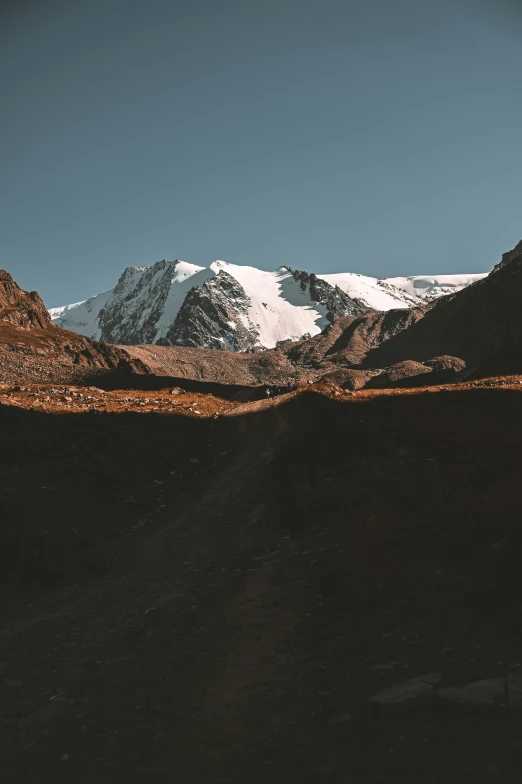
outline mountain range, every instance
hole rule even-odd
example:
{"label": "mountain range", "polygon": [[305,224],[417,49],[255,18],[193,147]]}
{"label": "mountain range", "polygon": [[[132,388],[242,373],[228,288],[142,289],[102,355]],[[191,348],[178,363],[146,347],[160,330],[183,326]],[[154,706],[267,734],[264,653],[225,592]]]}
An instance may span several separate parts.
{"label": "mountain range", "polygon": [[401,285],[350,274],[321,277],[284,268],[272,273],[217,262],[209,269],[195,271],[183,262],[160,262],[150,268],[128,268],[113,291],[74,306],[48,312],[38,294],[21,290],[6,271],[0,273],[0,380],[14,383],[73,383],[156,388],[179,384],[219,385],[220,394],[232,394],[233,389],[267,386],[275,391],[324,380],[346,390],[377,387],[422,386],[453,382],[494,367],[500,373],[521,372],[522,322],[519,301],[522,284],[522,241],[486,275],[399,279]]}
{"label": "mountain range", "polygon": [[180,260],[172,261],[162,260],[150,267],[130,267],[125,270],[114,288],[78,303],[51,309],[50,313],[55,325],[96,340],[125,345],[147,344],[184,346],[241,352],[274,348],[283,341],[294,341],[314,336],[342,317],[363,315],[375,311],[409,308],[427,303],[441,296],[454,293],[483,278],[484,274],[397,277],[382,280],[354,273],[316,275],[284,266],[273,272],[216,261],[206,269]]}

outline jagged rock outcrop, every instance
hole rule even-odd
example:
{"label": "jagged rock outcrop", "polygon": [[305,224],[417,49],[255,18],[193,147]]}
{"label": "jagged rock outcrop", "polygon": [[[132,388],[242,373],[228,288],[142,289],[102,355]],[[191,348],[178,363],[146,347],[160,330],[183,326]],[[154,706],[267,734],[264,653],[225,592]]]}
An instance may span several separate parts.
{"label": "jagged rock outcrop", "polygon": [[51,317],[38,293],[34,291],[30,292],[23,291],[14,281],[11,275],[6,270],[0,270],[0,321],[7,322],[23,329],[39,328],[44,329],[51,325]]}
{"label": "jagged rock outcrop", "polygon": [[[110,298],[99,314],[100,339],[106,342],[121,344],[160,343],[165,341],[165,334],[171,326],[170,317],[175,318],[180,304],[172,294],[172,284],[178,272],[179,261],[162,260],[150,267],[126,268]],[[195,275],[191,286],[197,285],[198,280],[206,279],[207,275]],[[181,287],[186,289],[183,294],[187,293],[189,287]]]}
{"label": "jagged rock outcrop", "polygon": [[9,273],[0,270],[0,382],[45,383],[74,383],[78,381],[88,381],[98,376],[108,375],[147,374],[148,370],[140,360],[131,357],[119,347],[96,342],[53,325],[49,313],[37,292],[26,292],[17,285]]}
{"label": "jagged rock outcrop", "polygon": [[494,268],[493,272],[497,271],[511,262],[516,259],[522,257],[522,239],[513,249],[503,254],[501,260]]}
{"label": "jagged rock outcrop", "polygon": [[322,304],[326,310],[325,316],[330,324],[345,316],[356,316],[368,313],[371,309],[361,298],[351,297],[340,289],[337,285],[333,286],[313,273],[287,269],[292,273],[295,281],[299,283],[303,292],[308,289],[311,301]]}
{"label": "jagged rock outcrop", "polygon": [[249,322],[250,299],[239,283],[230,275],[222,270],[214,277],[208,280],[201,286],[196,286],[189,291],[166,337],[157,341],[161,345],[176,345],[242,352],[249,350],[257,344],[259,335],[254,325]]}

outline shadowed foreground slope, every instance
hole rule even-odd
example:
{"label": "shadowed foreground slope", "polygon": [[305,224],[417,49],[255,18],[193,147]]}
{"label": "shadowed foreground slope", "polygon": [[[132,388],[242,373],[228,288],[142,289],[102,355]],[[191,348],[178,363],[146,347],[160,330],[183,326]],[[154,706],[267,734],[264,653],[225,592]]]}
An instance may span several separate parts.
{"label": "shadowed foreground slope", "polygon": [[[518,782],[522,773],[521,713],[506,706],[460,706],[423,700],[378,710],[368,702],[373,693],[407,678],[436,672],[450,685],[507,675],[520,667],[520,537],[522,398],[519,391],[483,388],[465,391],[368,395],[341,403],[317,393],[300,393],[279,404],[250,403],[219,419],[155,414],[44,414],[3,405],[0,410],[3,515],[0,547],[4,583],[0,736],[5,739],[0,768],[6,782],[230,782],[441,782]],[[436,465],[441,492],[431,476]]]}

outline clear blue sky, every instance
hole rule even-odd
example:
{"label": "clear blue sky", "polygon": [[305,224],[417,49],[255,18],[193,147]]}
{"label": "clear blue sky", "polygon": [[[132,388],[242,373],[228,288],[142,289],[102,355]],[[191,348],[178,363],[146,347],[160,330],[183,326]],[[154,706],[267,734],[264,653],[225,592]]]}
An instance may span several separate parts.
{"label": "clear blue sky", "polygon": [[113,286],[124,267],[177,258],[208,266],[216,258],[272,270],[284,263],[305,270],[327,272],[349,270],[377,276],[487,270],[522,237],[522,0],[165,0],[2,0],[0,14],[1,121],[0,126],[0,262],[24,288],[39,290],[49,307],[73,302]]}

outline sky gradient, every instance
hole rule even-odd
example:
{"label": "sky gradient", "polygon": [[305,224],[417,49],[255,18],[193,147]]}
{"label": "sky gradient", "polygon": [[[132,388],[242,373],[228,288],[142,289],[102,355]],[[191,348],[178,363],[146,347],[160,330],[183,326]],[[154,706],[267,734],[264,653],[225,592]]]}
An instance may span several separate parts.
{"label": "sky gradient", "polygon": [[0,9],[0,56],[2,121],[0,125],[1,267],[6,268],[23,288],[38,290],[49,307],[74,302],[112,287],[125,267],[176,258],[207,266],[216,258],[273,270],[282,264],[317,272],[353,271],[376,276],[486,271],[522,238],[522,59],[522,0],[440,0],[437,4],[420,0],[22,0],[5,0]]}

